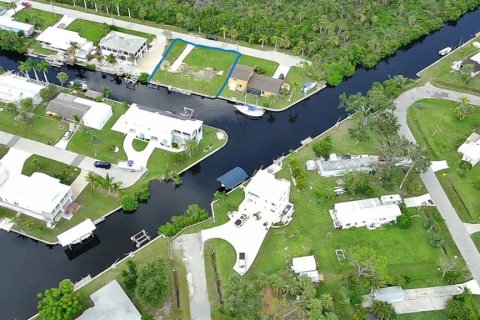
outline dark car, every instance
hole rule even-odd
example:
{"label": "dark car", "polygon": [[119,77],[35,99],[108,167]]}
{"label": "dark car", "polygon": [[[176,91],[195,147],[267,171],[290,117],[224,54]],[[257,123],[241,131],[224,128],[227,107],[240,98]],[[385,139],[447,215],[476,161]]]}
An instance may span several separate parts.
{"label": "dark car", "polygon": [[212,34],[213,35],[208,35],[207,34],[206,39],[214,41],[218,41],[218,37],[217,36]]}
{"label": "dark car", "polygon": [[248,218],[249,217],[245,214],[241,214],[239,218],[235,221],[235,226],[237,227],[241,227],[245,222]]}
{"label": "dark car", "polygon": [[281,80],[284,80],[285,76],[282,72],[279,76],[280,81]]}
{"label": "dark car", "polygon": [[110,169],[112,165],[110,162],[102,161],[95,161],[94,164],[95,167],[100,168],[106,169]]}

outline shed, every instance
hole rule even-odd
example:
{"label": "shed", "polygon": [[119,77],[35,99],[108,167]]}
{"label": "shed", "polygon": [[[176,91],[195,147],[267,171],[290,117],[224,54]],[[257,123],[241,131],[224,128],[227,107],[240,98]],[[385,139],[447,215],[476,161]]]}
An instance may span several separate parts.
{"label": "shed", "polygon": [[292,261],[292,270],[296,273],[298,274],[315,270],[317,269],[315,258],[312,254],[311,256],[306,256],[293,258]]}
{"label": "shed", "polygon": [[239,167],[235,167],[235,168],[229,171],[218,178],[216,179],[223,185],[221,186],[228,190],[232,189],[243,182],[248,178],[248,174],[241,168]]}
{"label": "shed", "polygon": [[91,236],[92,236],[93,232],[96,228],[91,219],[87,219],[74,227],[58,235],[57,238],[60,244],[63,247],[78,243],[86,239]]}
{"label": "shed", "polygon": [[377,300],[385,302],[392,303],[404,301],[405,297],[405,295],[403,289],[399,286],[391,286],[393,287],[388,287],[375,290],[374,293],[374,298]]}

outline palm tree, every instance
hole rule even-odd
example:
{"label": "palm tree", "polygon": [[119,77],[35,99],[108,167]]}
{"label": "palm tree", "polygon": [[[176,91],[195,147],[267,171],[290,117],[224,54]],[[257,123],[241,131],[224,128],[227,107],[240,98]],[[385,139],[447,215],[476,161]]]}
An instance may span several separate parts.
{"label": "palm tree", "polygon": [[90,186],[93,190],[99,185],[99,178],[101,178],[99,175],[91,171],[89,171],[87,175],[86,179]]}
{"label": "palm tree", "polygon": [[226,198],[226,193],[224,192],[217,191],[214,193],[214,197],[215,201],[224,202]]}
{"label": "palm tree", "polygon": [[63,84],[69,80],[69,77],[67,73],[63,72],[59,72],[56,77],[57,77],[57,78],[61,84],[62,87],[65,85]]}
{"label": "palm tree", "polygon": [[197,142],[195,139],[194,139],[187,141],[185,144],[185,152],[189,158],[193,157],[193,156],[197,150],[198,147]]}
{"label": "palm tree", "polygon": [[102,92],[102,94],[104,98],[108,98],[108,97],[111,93],[111,89],[108,87],[103,87]]}
{"label": "palm tree", "polygon": [[23,62],[21,62],[19,66],[19,71],[20,71],[29,79],[30,79],[29,72],[32,69],[30,64],[25,61]]}
{"label": "palm tree", "polygon": [[223,39],[227,38],[226,37],[226,34],[228,31],[229,30],[227,26],[226,25],[222,25],[220,28],[220,30],[223,34]]}
{"label": "palm tree", "polygon": [[17,6],[16,2],[11,2],[8,4],[8,8],[11,9],[13,9],[15,14],[16,14],[16,10]]}
{"label": "palm tree", "polygon": [[229,35],[232,39],[233,40],[235,41],[238,36],[238,31],[236,29],[232,29],[229,31]]}
{"label": "palm tree", "polygon": [[136,58],[135,54],[130,53],[128,57],[128,62],[129,60],[132,64],[134,66],[136,62]]}
{"label": "palm tree", "polygon": [[250,45],[255,39],[255,35],[253,34],[249,34],[248,37],[248,41]]}
{"label": "palm tree", "polygon": [[264,34],[260,35],[260,36],[258,40],[261,42],[261,47],[263,48],[265,43],[268,43],[269,37],[267,35]]}
{"label": "palm tree", "polygon": [[111,190],[115,193],[117,197],[119,197],[121,189],[122,182],[113,182],[111,185]]}
{"label": "palm tree", "polygon": [[32,70],[33,70],[36,80],[39,81],[39,79],[38,75],[36,71],[38,67],[38,61],[37,61],[33,59],[29,58],[26,62],[27,62]]}
{"label": "palm tree", "polygon": [[103,177],[101,181],[101,185],[104,189],[108,189],[108,192],[111,193],[113,182],[114,184],[114,178],[112,177],[107,173],[104,178]]}
{"label": "palm tree", "polygon": [[289,101],[291,101],[291,99],[295,90],[296,92],[299,89],[300,85],[298,82],[294,81],[292,84],[291,92],[289,97]]}
{"label": "palm tree", "polygon": [[278,47],[281,42],[282,42],[282,38],[281,38],[278,36],[275,35],[271,37],[271,41],[273,45],[274,43],[274,50],[277,50],[277,45]]}
{"label": "palm tree", "polygon": [[182,27],[182,23],[183,23],[185,19],[182,13],[177,13],[176,16],[176,22],[180,25],[178,26]]}
{"label": "palm tree", "polygon": [[68,52],[69,56],[75,58],[77,47],[77,42],[70,42],[70,49],[69,47]]}
{"label": "palm tree", "polygon": [[42,71],[44,78],[47,83],[49,83],[48,78],[46,73],[49,69],[50,68],[50,64],[46,61],[45,60],[41,60],[37,65],[40,71]]}

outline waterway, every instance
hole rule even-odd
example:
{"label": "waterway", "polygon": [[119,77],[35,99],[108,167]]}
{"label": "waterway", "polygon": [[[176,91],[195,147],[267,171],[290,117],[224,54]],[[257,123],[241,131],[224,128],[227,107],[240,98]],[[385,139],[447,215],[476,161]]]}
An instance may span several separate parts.
{"label": "waterway", "polygon": [[[172,184],[152,182],[152,199],[133,214],[116,213],[97,226],[96,234],[100,243],[71,261],[61,247],[44,245],[12,233],[0,232],[0,319],[26,319],[36,312],[37,293],[58,285],[59,281],[66,278],[76,281],[89,274],[94,276],[128,253],[136,249],[129,237],[143,229],[155,236],[157,228],[173,215],[182,213],[188,204],[197,203],[208,209],[215,191],[219,186],[215,179],[235,166],[240,166],[250,173],[262,166],[268,166],[273,160],[299,146],[301,140],[318,135],[344,117],[345,113],[338,109],[338,96],[342,93],[364,92],[375,82],[380,82],[392,76],[401,74],[407,77],[415,77],[416,73],[436,60],[439,50],[447,46],[456,47],[460,41],[466,41],[480,30],[480,8],[461,18],[457,23],[446,25],[440,30],[400,50],[394,55],[380,62],[375,69],[357,71],[354,76],[335,88],[328,88],[282,113],[268,113],[260,120],[248,119],[234,111],[233,106],[224,101],[169,93],[164,89],[156,90],[138,85],[135,90],[128,89],[120,79],[71,67],[51,70],[48,75],[51,82],[56,82],[55,74],[60,71],[67,72],[71,79],[84,76],[90,88],[100,91],[105,85],[112,89],[111,98],[120,101],[134,102],[163,110],[182,111],[185,106],[195,110],[195,118],[203,120],[205,124],[224,129],[229,135],[229,142],[224,148],[184,174],[182,187],[174,188]],[[22,58],[0,53],[0,64],[5,69],[15,69]]]}

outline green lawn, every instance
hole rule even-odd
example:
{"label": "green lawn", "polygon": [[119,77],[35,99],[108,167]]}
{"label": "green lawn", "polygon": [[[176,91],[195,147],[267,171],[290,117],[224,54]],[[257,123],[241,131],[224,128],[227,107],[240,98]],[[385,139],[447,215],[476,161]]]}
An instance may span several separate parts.
{"label": "green lawn", "polygon": [[31,47],[34,51],[34,52],[38,54],[47,56],[48,55],[53,55],[57,54],[57,51],[45,48],[41,46],[38,42],[34,42],[32,46]]}
{"label": "green lawn", "polygon": [[135,150],[140,152],[144,150],[148,144],[148,142],[143,140],[135,139],[134,138],[132,145]]}
{"label": "green lawn", "polygon": [[471,236],[478,250],[480,251],[480,233],[477,232],[477,233],[472,234]]}
{"label": "green lawn", "polygon": [[[163,62],[168,61],[167,66],[171,65],[180,55],[183,52],[187,45],[188,44],[182,41],[176,41],[173,45],[172,47],[165,58]],[[165,47],[167,48],[171,45],[169,44]]]}
{"label": "green lawn", "polygon": [[274,74],[279,65],[278,63],[270,60],[262,59],[250,56],[244,55],[243,54],[239,60],[238,64],[243,65],[250,66],[250,67],[262,69],[264,71],[263,75],[267,76],[272,77]]}
{"label": "green lawn", "polygon": [[[444,255],[443,250],[439,248],[432,248],[428,242],[428,235],[424,228],[424,213],[411,208],[407,213],[412,216],[412,227],[406,230],[400,229],[393,225],[370,231],[365,228],[346,230],[334,229],[328,211],[334,203],[354,199],[347,195],[339,196],[332,200],[318,201],[308,186],[306,191],[298,192],[292,187],[290,201],[296,205],[293,221],[285,228],[270,230],[254,263],[246,276],[250,280],[256,279],[261,273],[271,274],[289,268],[293,257],[312,254],[316,256],[320,272],[324,274],[325,280],[319,287],[319,293],[326,292],[333,294],[335,300],[341,301],[346,291],[339,278],[340,273],[351,268],[346,262],[338,263],[334,249],[343,249],[345,253],[354,245],[371,247],[387,259],[389,271],[394,274],[410,276],[411,282],[405,286],[409,288],[444,285],[436,266],[438,258]],[[340,125],[329,134],[332,138],[334,150],[337,154],[343,154],[347,151],[354,153],[372,153],[373,141],[355,143],[348,134],[348,128],[353,125],[350,121]],[[227,244],[221,241],[208,242],[209,247],[205,252],[206,256],[213,248],[217,254],[217,265],[219,278],[222,284],[229,275],[233,274],[234,252]],[[243,198],[243,190],[237,189],[224,200],[214,204],[216,219],[225,219],[226,212],[237,206]],[[322,178],[315,172],[306,172],[308,185],[314,187],[335,187],[336,178]],[[442,222],[442,237],[445,241],[444,248],[449,255],[460,255],[445,226]],[[312,144],[295,154],[301,163],[313,158]],[[337,304],[337,314],[342,320],[351,317],[350,311],[342,304]],[[291,179],[287,164],[287,160],[283,160],[283,168],[276,176],[280,178]],[[379,187],[375,189],[375,196],[398,192],[400,190],[383,190]],[[212,271],[207,274],[210,286],[215,286],[212,282]],[[210,299],[215,301],[214,291],[210,288]],[[437,210],[431,207],[428,214],[432,214]],[[415,243],[415,250],[412,250],[412,239]],[[206,264],[209,269],[208,256]],[[405,192],[399,192],[405,196]]]}
{"label": "green lawn", "polygon": [[30,124],[25,124],[15,120],[15,116],[13,112],[7,108],[5,104],[0,103],[0,107],[4,108],[0,113],[0,130],[3,131],[47,144],[53,145],[61,139],[68,128],[68,123],[64,121],[45,116],[45,105],[38,106],[35,111]]}
{"label": "green lawn", "polygon": [[62,15],[51,12],[45,11],[40,10],[32,8],[25,8],[17,12],[13,17],[18,21],[32,24],[41,30],[45,29],[49,26],[56,24],[62,17]]}
{"label": "green lawn", "polygon": [[466,222],[475,223],[480,223],[480,217],[478,210],[480,203],[479,191],[473,187],[473,183],[480,180],[480,166],[474,166],[471,171],[467,173],[465,177],[460,177],[457,172],[461,158],[461,154],[457,152],[457,148],[461,145],[475,128],[479,133],[480,115],[480,109],[476,108],[473,114],[468,116],[465,120],[461,121],[457,119],[453,111],[457,103],[447,100],[429,99],[416,102],[408,109],[408,123],[419,144],[426,147],[432,160],[447,160],[450,168],[436,174],[438,178],[461,219]]}
{"label": "green lawn", "polygon": [[[35,172],[41,172],[53,177],[63,180],[63,184],[71,185],[80,173],[79,169],[51,159],[42,157],[38,155],[33,155],[25,161],[22,171],[23,175],[31,176]],[[63,177],[60,179],[60,175]]]}
{"label": "green lawn", "polygon": [[9,151],[9,147],[6,145],[0,144],[0,159],[4,157],[7,153]]}
{"label": "green lawn", "polygon": [[425,312],[417,313],[410,314],[398,315],[398,320],[448,320],[448,318],[445,313],[444,311],[433,311],[429,312]]}
{"label": "green lawn", "polygon": [[451,69],[452,62],[463,60],[471,56],[480,51],[480,49],[473,47],[472,42],[475,41],[480,41],[480,36],[477,36],[475,39],[449,55],[440,62],[427,68],[420,73],[419,74],[422,78],[431,82],[435,85],[442,87],[444,87],[458,91],[480,94],[480,74],[467,82],[463,80],[460,73]]}
{"label": "green lawn", "polygon": [[112,30],[120,32],[134,35],[146,38],[149,43],[156,37],[154,35],[132,30],[126,29],[117,26],[109,25],[105,25],[100,23],[79,19],[75,19],[71,24],[67,26],[67,30],[78,32],[80,36],[81,36],[91,41],[97,45],[104,36],[108,34]]}
{"label": "green lawn", "polygon": [[183,61],[185,67],[180,72],[174,73],[159,69],[153,76],[153,80],[159,83],[193,91],[193,92],[202,93],[211,96],[215,96],[218,92],[223,84],[226,80],[227,75],[237,56],[236,53],[224,52],[214,49],[201,48],[197,47],[192,50]]}

